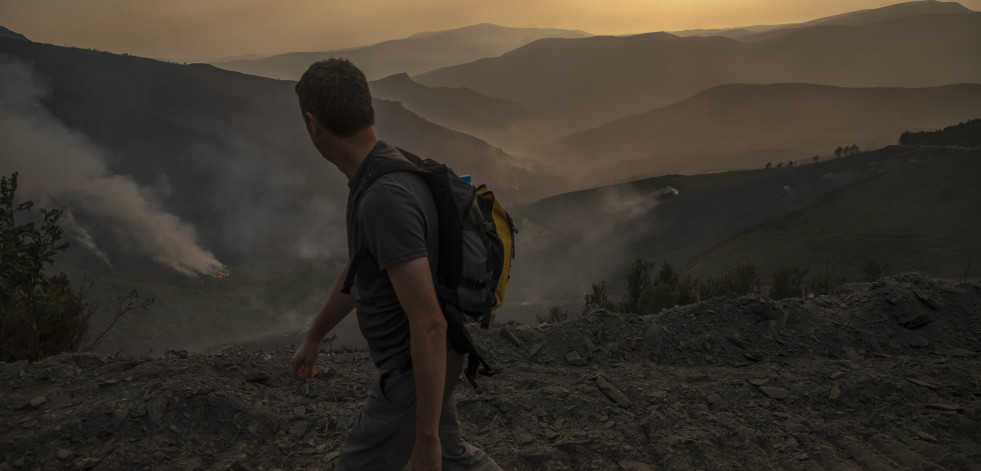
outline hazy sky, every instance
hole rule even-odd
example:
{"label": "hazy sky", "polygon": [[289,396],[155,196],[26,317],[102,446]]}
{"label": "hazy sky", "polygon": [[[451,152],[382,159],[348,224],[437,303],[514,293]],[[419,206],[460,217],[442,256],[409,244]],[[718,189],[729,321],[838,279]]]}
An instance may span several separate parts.
{"label": "hazy sky", "polygon": [[[239,55],[328,50],[365,45],[422,32],[455,28],[483,22],[520,27],[551,27],[582,30],[595,34],[620,34],[797,22],[856,10],[880,7],[900,2],[896,0],[581,0],[75,0],[0,0],[0,25],[40,42],[95,49],[179,61],[204,61]],[[973,10],[981,10],[981,0],[964,0],[959,3]]]}

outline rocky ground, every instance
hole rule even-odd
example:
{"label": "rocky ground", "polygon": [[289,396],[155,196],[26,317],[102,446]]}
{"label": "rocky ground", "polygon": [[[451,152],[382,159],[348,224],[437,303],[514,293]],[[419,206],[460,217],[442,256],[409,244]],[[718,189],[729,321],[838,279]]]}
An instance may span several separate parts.
{"label": "rocky ground", "polygon": [[[866,289],[845,295],[774,301],[764,298],[716,299],[643,317],[588,309],[581,317],[551,326],[497,325],[474,334],[503,373],[479,381],[485,393],[478,395],[464,382],[458,387],[457,398],[467,437],[493,455],[506,470],[715,470],[719,469],[886,470],[981,470],[981,283],[948,284],[911,273],[878,281]],[[287,346],[266,351],[231,349],[211,356],[171,352],[163,358],[132,358],[70,353],[31,364],[25,362],[0,365],[0,469],[223,469],[244,470],[329,469],[375,373],[365,351],[336,351],[322,355],[317,379],[308,386],[289,379],[286,368],[293,349]]]}

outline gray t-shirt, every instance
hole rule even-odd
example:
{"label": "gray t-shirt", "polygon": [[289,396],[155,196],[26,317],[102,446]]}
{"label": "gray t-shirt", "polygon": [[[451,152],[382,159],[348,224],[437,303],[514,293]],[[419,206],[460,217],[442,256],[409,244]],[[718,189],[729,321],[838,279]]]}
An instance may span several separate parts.
{"label": "gray t-shirt", "polygon": [[401,368],[409,358],[409,323],[386,272],[387,268],[421,257],[429,257],[432,275],[435,275],[438,253],[438,218],[435,204],[429,188],[420,176],[404,171],[384,174],[365,187],[371,174],[389,159],[405,159],[398,150],[380,141],[367,156],[349,183],[350,190],[347,211],[347,228],[349,255],[352,260],[363,247],[367,249],[358,265],[355,286],[356,308],[360,330],[367,341],[372,360],[380,368]]}

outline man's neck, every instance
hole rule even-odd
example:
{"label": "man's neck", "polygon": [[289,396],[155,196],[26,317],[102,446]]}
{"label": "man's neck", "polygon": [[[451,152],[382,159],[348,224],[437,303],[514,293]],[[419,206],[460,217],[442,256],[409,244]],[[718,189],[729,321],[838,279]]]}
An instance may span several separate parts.
{"label": "man's neck", "polygon": [[341,140],[338,144],[338,157],[335,164],[342,173],[346,176],[348,180],[352,179],[360,166],[367,156],[379,141],[372,126],[368,126],[348,138]]}

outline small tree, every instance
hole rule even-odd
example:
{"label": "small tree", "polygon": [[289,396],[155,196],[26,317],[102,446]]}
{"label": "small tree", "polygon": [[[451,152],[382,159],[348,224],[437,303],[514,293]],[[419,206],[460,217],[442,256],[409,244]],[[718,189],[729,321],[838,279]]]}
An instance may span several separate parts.
{"label": "small tree", "polygon": [[655,281],[657,283],[662,283],[673,289],[675,289],[678,285],[680,280],[680,276],[674,269],[669,261],[664,261]]}
{"label": "small tree", "polygon": [[592,289],[592,293],[584,295],[585,306],[594,305],[602,309],[605,309],[609,311],[614,311],[618,310],[618,306],[613,302],[609,298],[605,281],[601,281],[600,283],[593,283],[591,289]]}
{"label": "small tree", "polygon": [[623,310],[629,313],[640,313],[641,305],[641,300],[645,292],[648,292],[653,289],[653,285],[652,274],[656,266],[653,262],[637,258],[632,264],[625,277],[625,285],[626,291],[623,303]]}
{"label": "small tree", "polygon": [[[53,257],[68,248],[68,244],[60,241],[64,233],[57,223],[62,213],[56,209],[40,209],[40,226],[34,222],[18,224],[17,213],[30,213],[34,202],[15,203],[18,173],[14,173],[9,178],[0,176],[0,361],[36,360],[62,352],[82,350],[82,343],[90,327],[90,321],[95,312],[95,305],[85,301],[87,291],[73,289],[65,273],[50,275],[45,271],[53,262]],[[136,291],[121,299],[110,328],[125,313],[138,307],[148,307],[152,302],[152,298],[136,304]],[[93,347],[105,334],[104,330],[87,348]]]}

